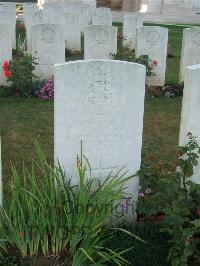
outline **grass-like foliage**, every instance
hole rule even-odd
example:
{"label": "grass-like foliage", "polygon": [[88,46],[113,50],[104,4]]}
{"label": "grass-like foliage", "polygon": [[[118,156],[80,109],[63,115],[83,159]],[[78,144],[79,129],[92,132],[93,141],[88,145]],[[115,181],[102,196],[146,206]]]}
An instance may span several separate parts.
{"label": "grass-like foliage", "polygon": [[22,259],[47,257],[52,256],[58,257],[64,254],[65,265],[70,265],[74,266],[83,265],[107,265],[111,262],[117,265],[128,265],[129,263],[123,258],[123,254],[130,250],[113,250],[105,247],[105,244],[115,231],[119,230],[124,233],[136,237],[126,230],[118,228],[110,228],[109,233],[105,226],[108,222],[112,214],[113,208],[117,206],[121,199],[125,197],[124,186],[128,178],[124,177],[124,174],[113,176],[109,175],[103,182],[94,182],[94,178],[87,179],[87,160],[83,160],[83,156],[77,159],[77,168],[79,179],[79,185],[73,185],[66,178],[60,167],[52,166],[48,163],[41,149],[37,145],[38,162],[33,162],[31,172],[24,166],[22,175],[18,174],[13,166],[10,187],[11,191],[9,200],[0,211],[1,226],[0,229],[0,242],[1,254],[8,253],[10,249],[15,250],[19,253]]}

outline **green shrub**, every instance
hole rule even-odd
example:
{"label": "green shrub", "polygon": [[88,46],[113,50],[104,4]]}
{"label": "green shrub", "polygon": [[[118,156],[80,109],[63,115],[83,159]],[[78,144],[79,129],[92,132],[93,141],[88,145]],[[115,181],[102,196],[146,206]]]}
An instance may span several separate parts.
{"label": "green shrub", "polygon": [[123,254],[131,249],[123,250],[115,250],[105,247],[105,243],[117,229],[130,235],[135,236],[123,229],[111,228],[111,233],[106,234],[107,230],[105,225],[109,220],[112,214],[113,207],[117,206],[119,201],[126,196],[124,189],[124,185],[129,178],[125,178],[123,175],[114,177],[108,176],[103,183],[97,182],[93,179],[86,179],[87,162],[83,164],[83,156],[77,160],[77,169],[79,177],[79,185],[74,186],[66,178],[60,167],[55,167],[48,164],[40,148],[38,148],[39,163],[33,163],[32,170],[28,171],[24,166],[23,172],[23,176],[19,176],[13,167],[13,177],[10,184],[11,196],[7,205],[0,209],[0,217],[1,221],[0,234],[1,253],[8,252],[11,248],[20,253],[22,258],[29,259],[37,257],[60,256],[64,255],[66,265],[107,265],[108,262],[112,262],[116,265],[128,265],[128,262],[123,258]]}
{"label": "green shrub", "polygon": [[44,81],[40,81],[36,75],[34,73],[35,67],[37,63],[36,62],[36,58],[32,58],[31,54],[17,54],[15,58],[11,61],[9,63],[9,67],[10,75],[7,80],[11,82],[11,86],[13,90],[18,96],[27,97],[34,97],[38,96],[40,90],[42,85],[43,85]]}
{"label": "green shrub", "polygon": [[157,61],[150,59],[148,55],[143,55],[137,58],[136,59],[135,52],[135,51],[128,48],[126,48],[122,47],[122,48],[118,50],[116,54],[114,56],[115,60],[120,60],[125,61],[142,64],[142,65],[146,66],[146,77],[155,76],[154,70],[157,65]]}
{"label": "green shrub", "polygon": [[173,266],[196,265],[200,265],[200,259],[199,255],[200,247],[200,184],[196,184],[191,181],[190,178],[193,174],[193,170],[194,166],[197,166],[200,152],[200,149],[196,140],[189,132],[188,134],[188,144],[184,147],[180,147],[178,154],[177,166],[175,170],[166,171],[162,162],[157,162],[154,156],[149,156],[149,163],[144,163],[141,173],[141,184],[140,199],[138,205],[138,213],[146,216],[147,217],[152,217],[152,215],[163,214],[163,219],[161,231],[169,234],[171,247],[170,249],[168,258]]}

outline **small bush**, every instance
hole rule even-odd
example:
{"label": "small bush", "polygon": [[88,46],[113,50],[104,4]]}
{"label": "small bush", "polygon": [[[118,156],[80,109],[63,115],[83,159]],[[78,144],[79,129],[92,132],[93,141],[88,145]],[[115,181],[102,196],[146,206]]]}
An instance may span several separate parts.
{"label": "small bush", "polygon": [[147,94],[152,97],[158,98],[163,97],[168,98],[172,98],[180,96],[184,95],[183,94],[184,84],[182,83],[178,84],[172,85],[167,85],[163,87],[149,86],[146,87]]}
{"label": "small bush", "polygon": [[139,194],[138,213],[148,218],[161,218],[161,232],[167,233],[170,237],[169,243],[171,247],[169,251],[168,258],[171,262],[172,266],[200,265],[200,259],[199,255],[200,247],[200,184],[196,184],[191,181],[190,178],[193,174],[194,167],[197,166],[200,153],[200,148],[195,138],[188,132],[188,144],[184,147],[180,147],[177,156],[178,158],[175,170],[166,171],[162,162],[157,162],[154,156],[149,157],[148,163],[144,163],[141,173],[141,189]]}
{"label": "small bush", "polygon": [[120,60],[125,61],[142,64],[142,65],[146,66],[146,77],[155,76],[154,70],[157,65],[157,61],[150,59],[148,55],[143,55],[137,58],[136,58],[134,49],[133,51],[128,48],[124,48],[123,46],[114,56],[115,60]]}
{"label": "small bush", "polygon": [[36,75],[34,73],[35,68],[36,64],[36,58],[32,58],[32,56],[28,54],[18,54],[15,59],[9,62],[4,62],[4,71],[5,75],[10,83],[13,90],[17,96],[28,97],[37,97],[40,91],[41,87],[44,82],[45,81],[40,81]]}

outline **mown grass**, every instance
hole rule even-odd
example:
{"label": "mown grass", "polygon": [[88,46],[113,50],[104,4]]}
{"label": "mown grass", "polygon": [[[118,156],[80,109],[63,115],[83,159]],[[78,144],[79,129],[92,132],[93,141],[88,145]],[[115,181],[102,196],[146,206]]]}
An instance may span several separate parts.
{"label": "mown grass", "polygon": [[[34,142],[37,140],[42,146],[50,161],[53,161],[53,101],[42,101],[38,99],[31,99],[8,97],[0,99],[0,129],[2,140],[2,150],[3,174],[5,183],[10,174],[10,165],[11,161],[20,171],[23,162],[30,165],[32,158],[35,158]],[[170,164],[175,156],[177,147],[180,118],[181,104],[181,97],[173,99],[168,99],[164,98],[160,99],[156,98],[155,99],[147,98],[145,102],[144,128],[143,139],[143,156],[149,154],[156,153],[159,158]]]}

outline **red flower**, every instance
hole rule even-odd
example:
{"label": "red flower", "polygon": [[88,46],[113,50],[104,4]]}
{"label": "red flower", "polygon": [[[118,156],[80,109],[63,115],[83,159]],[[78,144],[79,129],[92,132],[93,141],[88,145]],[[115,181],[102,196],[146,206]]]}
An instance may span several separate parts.
{"label": "red flower", "polygon": [[153,64],[155,67],[158,63],[155,59],[152,64]]}
{"label": "red flower", "polygon": [[11,76],[11,72],[9,70],[5,70],[7,71],[4,71],[4,75],[8,78],[12,77]]}
{"label": "red flower", "polygon": [[9,62],[8,61],[4,61],[4,71],[9,71]]}

